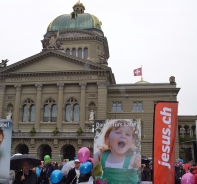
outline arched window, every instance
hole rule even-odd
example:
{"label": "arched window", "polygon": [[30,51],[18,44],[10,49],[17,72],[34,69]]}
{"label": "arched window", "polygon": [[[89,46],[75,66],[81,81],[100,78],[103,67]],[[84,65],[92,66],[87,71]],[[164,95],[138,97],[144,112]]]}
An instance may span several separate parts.
{"label": "arched window", "polygon": [[70,55],[70,49],[66,49],[66,54],[69,55]]}
{"label": "arched window", "polygon": [[81,58],[82,58],[82,49],[80,47],[78,50],[78,57]]}
{"label": "arched window", "polygon": [[45,105],[44,108],[44,115],[43,122],[48,122],[49,120],[49,105]]}
{"label": "arched window", "polygon": [[72,121],[71,120],[72,115],[71,112],[71,106],[72,105],[68,104],[66,106],[66,117],[65,121],[68,122]]}
{"label": "arched window", "polygon": [[87,59],[88,57],[88,48],[84,48],[84,59]]}
{"label": "arched window", "polygon": [[74,122],[79,122],[79,106],[80,105],[76,104],[74,106]]}
{"label": "arched window", "polygon": [[34,103],[31,99],[27,99],[24,103],[22,107],[22,122],[35,122],[35,118],[36,114],[35,111],[36,113],[36,108]]}
{"label": "arched window", "polygon": [[75,56],[76,58],[76,49],[74,47],[72,50],[72,56]]}
{"label": "arched window", "polygon": [[57,105],[53,105],[52,108],[52,116],[51,120],[52,122],[56,122],[57,118]]}
{"label": "arched window", "polygon": [[32,105],[30,108],[30,120],[31,122],[35,122],[35,114],[36,116],[35,109],[35,105]]}
{"label": "arched window", "polygon": [[27,122],[28,118],[28,109],[27,105],[23,105],[23,117],[22,121],[25,122]]}
{"label": "arched window", "polygon": [[57,118],[57,107],[56,102],[52,99],[50,98],[45,102],[44,107],[43,122],[56,122]]}
{"label": "arched window", "polygon": [[72,98],[68,100],[65,107],[65,121],[68,122],[79,122],[80,118],[80,108],[78,103],[76,99]]}

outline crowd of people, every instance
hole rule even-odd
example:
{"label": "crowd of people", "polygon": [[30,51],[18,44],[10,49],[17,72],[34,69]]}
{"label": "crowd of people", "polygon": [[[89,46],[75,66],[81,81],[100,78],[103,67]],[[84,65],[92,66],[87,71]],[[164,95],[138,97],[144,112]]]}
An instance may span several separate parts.
{"label": "crowd of people", "polygon": [[[10,180],[9,184],[53,184],[50,179],[52,179],[50,177],[53,171],[56,170],[60,170],[64,167],[67,162],[66,159],[64,161],[59,163],[57,162],[52,162],[52,159],[51,161],[47,163],[43,161],[40,162],[42,163],[38,166],[30,169],[30,165],[28,161],[24,161],[21,166],[21,170],[19,171],[15,171],[11,170],[10,173]],[[63,176],[60,182],[56,183],[59,184],[83,184],[84,182],[88,182],[93,184],[93,177],[92,172],[90,172],[86,174],[82,174],[79,169],[81,164],[79,160],[75,158],[74,163],[74,167],[69,170],[68,174]],[[88,161],[91,162],[91,160]]]}
{"label": "crowd of people", "polygon": [[[40,165],[34,168],[30,169],[30,164],[26,161],[23,162],[21,167],[21,171],[16,172],[12,171],[10,171],[10,183],[8,184],[52,184],[50,180],[51,173],[55,170],[60,170],[64,167],[67,162],[65,159],[63,162],[57,163],[59,162],[52,162],[52,160],[49,161],[51,162],[45,163],[43,160]],[[88,182],[89,184],[93,183],[94,179],[92,171],[86,174],[80,174],[80,170],[79,170],[81,162],[77,159],[76,158],[74,161],[74,167],[69,170],[68,174],[63,176],[60,182],[56,183],[59,184],[82,184]],[[182,162],[179,162],[175,163],[175,184],[181,184],[181,180],[185,174],[190,173],[192,174],[194,178],[194,183],[192,184],[197,184],[197,163],[191,162],[184,164]],[[143,163],[139,171],[141,176],[141,181],[153,181],[153,173],[152,162],[148,162],[144,164]]]}
{"label": "crowd of people", "polygon": [[[175,165],[175,184],[181,184],[181,181],[184,175],[188,174],[186,173],[190,173],[194,176],[191,176],[195,179],[191,179],[195,181],[194,182],[193,184],[197,184],[197,163],[193,162],[189,162],[185,164],[182,162],[176,162]],[[142,164],[140,172],[141,172],[141,181],[153,181],[153,166],[151,161],[151,163],[147,162],[148,163]]]}

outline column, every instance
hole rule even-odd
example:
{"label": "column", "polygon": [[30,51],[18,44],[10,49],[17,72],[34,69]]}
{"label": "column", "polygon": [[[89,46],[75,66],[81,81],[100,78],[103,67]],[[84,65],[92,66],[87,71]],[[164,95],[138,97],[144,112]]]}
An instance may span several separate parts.
{"label": "column", "polygon": [[99,82],[97,83],[98,87],[98,106],[97,115],[97,119],[102,120],[108,119],[107,118],[107,82]]}
{"label": "column", "polygon": [[81,97],[80,104],[80,126],[84,132],[85,130],[84,131],[85,127],[85,104],[86,90],[86,84],[88,83],[82,83],[78,84],[81,86],[81,95],[80,99]]}
{"label": "column", "polygon": [[16,89],[15,101],[14,110],[13,125],[13,129],[16,130],[14,129],[18,129],[19,118],[20,110],[20,105],[21,91],[21,85],[16,85],[14,86]]}
{"label": "column", "polygon": [[35,129],[38,130],[40,129],[41,113],[41,102],[42,88],[42,84],[36,84],[35,86],[37,87],[37,91],[36,102],[36,116],[35,125]]}
{"label": "column", "polygon": [[189,126],[189,130],[188,128],[189,132],[189,136],[192,137],[192,129],[190,124]]}
{"label": "column", "polygon": [[63,106],[63,94],[64,84],[57,84],[58,88],[59,88],[58,99],[58,109],[57,114],[58,112],[57,117],[57,128],[60,130],[62,130],[62,118],[63,110],[62,112]]}
{"label": "column", "polygon": [[0,119],[3,119],[3,110],[4,108],[3,107],[4,101],[5,97],[4,99],[5,91],[5,85],[1,85],[0,88]]}

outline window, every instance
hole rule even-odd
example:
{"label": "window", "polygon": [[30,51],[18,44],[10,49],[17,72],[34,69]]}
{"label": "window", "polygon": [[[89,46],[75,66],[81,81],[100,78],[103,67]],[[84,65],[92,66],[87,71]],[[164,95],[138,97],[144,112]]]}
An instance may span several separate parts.
{"label": "window", "polygon": [[57,118],[57,105],[53,105],[52,108],[52,116],[51,120],[52,122],[56,122]]}
{"label": "window", "polygon": [[65,121],[68,122],[79,122],[80,120],[80,107],[77,101],[78,100],[76,100],[73,98],[72,98],[68,100],[66,105],[65,108]]}
{"label": "window", "polygon": [[71,121],[72,114],[71,113],[71,106],[72,105],[68,104],[66,106],[66,120],[64,121],[69,122]]}
{"label": "window", "polygon": [[66,54],[69,55],[70,55],[70,49],[66,49]]}
{"label": "window", "polygon": [[74,122],[79,122],[79,106],[80,105],[76,104],[74,106]]}
{"label": "window", "polygon": [[31,122],[35,122],[35,105],[31,105],[30,110],[30,120]]}
{"label": "window", "polygon": [[45,122],[49,121],[49,105],[45,105],[44,108],[44,115],[43,122]]}
{"label": "window", "polygon": [[78,50],[78,57],[81,58],[82,58],[82,49],[80,47]]}
{"label": "window", "polygon": [[88,57],[88,48],[85,48],[84,51],[84,59],[87,59]]}
{"label": "window", "polygon": [[57,118],[57,107],[56,103],[53,99],[49,99],[45,102],[44,107],[43,123],[44,122],[56,122]]}
{"label": "window", "polygon": [[134,102],[133,105],[133,112],[142,112],[143,111],[142,102]]}
{"label": "window", "polygon": [[112,112],[122,112],[122,103],[120,102],[113,102],[112,107]]}
{"label": "window", "polygon": [[35,111],[36,113],[36,108],[34,102],[30,99],[29,99],[25,101],[22,107],[22,122],[30,122],[28,121],[33,122],[35,122],[35,118],[36,114]]}
{"label": "window", "polygon": [[74,47],[72,50],[72,56],[75,56],[76,58],[76,49]]}
{"label": "window", "polygon": [[28,109],[27,105],[23,105],[23,117],[22,121],[25,122],[27,121],[28,113]]}

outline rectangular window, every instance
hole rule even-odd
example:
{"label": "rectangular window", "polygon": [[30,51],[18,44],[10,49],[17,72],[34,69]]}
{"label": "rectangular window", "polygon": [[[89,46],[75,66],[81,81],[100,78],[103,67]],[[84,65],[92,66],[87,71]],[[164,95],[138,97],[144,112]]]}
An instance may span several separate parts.
{"label": "rectangular window", "polygon": [[143,110],[142,102],[133,102],[133,110],[131,111],[136,112],[142,112]]}
{"label": "rectangular window", "polygon": [[112,107],[112,112],[122,112],[122,103],[120,102],[113,102]]}

